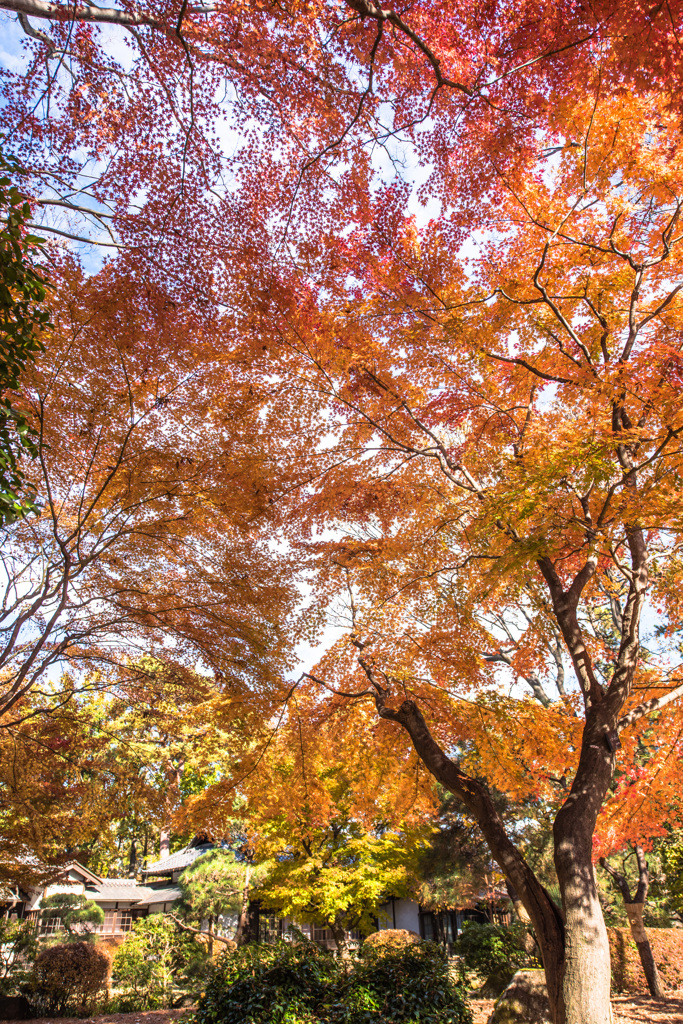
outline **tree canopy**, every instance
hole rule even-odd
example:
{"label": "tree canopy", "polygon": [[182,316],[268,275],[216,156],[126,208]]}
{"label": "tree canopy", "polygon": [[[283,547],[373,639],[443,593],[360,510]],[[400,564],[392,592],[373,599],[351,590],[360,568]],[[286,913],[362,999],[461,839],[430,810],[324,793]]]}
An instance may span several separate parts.
{"label": "tree canopy", "polygon": [[[39,439],[34,485],[42,513],[8,526],[2,709],[15,730],[20,708],[58,661],[74,670],[128,672],[142,652],[163,663],[191,691],[211,676],[207,710],[240,725],[231,762],[178,812],[219,832],[239,796],[257,815],[315,830],[330,827],[343,791],[346,821],[418,822],[434,804],[436,783],[462,801],[532,920],[543,956],[555,1024],[605,1024],[609,1018],[609,952],[593,867],[593,857],[662,832],[662,811],[677,815],[676,767],[680,761],[681,329],[681,4],[530,2],[377,5],[368,2],[149,7],[145,2],[109,9],[1,0],[25,33],[24,65],[5,73],[0,124],[27,173],[36,216],[54,239],[94,238],[112,257],[89,276],[72,253],[54,246],[49,267],[54,325],[44,356],[24,373],[22,400]],[[542,801],[552,819],[559,908],[495,805],[499,792],[516,801]],[[315,641],[329,616],[336,634],[314,669],[294,672],[296,643]],[[103,27],[118,32],[126,60],[110,49]],[[131,671],[142,699],[148,682]],[[68,54],[69,75],[52,72]]]}

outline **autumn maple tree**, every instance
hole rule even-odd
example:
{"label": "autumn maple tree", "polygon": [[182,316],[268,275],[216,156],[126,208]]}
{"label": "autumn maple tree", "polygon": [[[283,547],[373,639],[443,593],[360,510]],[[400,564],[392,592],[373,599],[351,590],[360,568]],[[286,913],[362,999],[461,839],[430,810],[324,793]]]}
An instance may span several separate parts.
{"label": "autumn maple tree", "polygon": [[111,678],[98,673],[77,681],[66,676],[46,691],[26,695],[0,722],[0,848],[2,852],[2,888],[40,884],[54,877],[65,863],[76,858],[98,874],[135,875],[143,858],[156,859],[160,832],[183,801],[182,778],[179,788],[178,777],[181,767],[190,780],[219,766],[233,744],[216,724],[212,701],[218,695],[206,680],[197,679],[191,689],[186,680],[147,665],[138,667],[138,678]]}
{"label": "autumn maple tree", "polygon": [[102,859],[90,866],[97,872],[107,860],[113,823],[134,809],[152,819],[159,816],[161,801],[137,749],[120,749],[115,727],[110,731],[104,723],[106,717],[96,693],[94,698],[82,693],[62,707],[57,700],[48,715],[39,712],[45,701],[24,698],[17,707],[20,712],[11,723],[5,719],[0,735],[0,847],[2,854],[0,885],[5,895],[19,887],[44,885],[71,859],[88,860],[88,848],[97,841]]}
{"label": "autumn maple tree", "polygon": [[[651,744],[653,758],[675,758],[680,575],[680,4],[532,2],[379,5],[363,0],[337,4],[122,5],[112,9],[3,0],[25,33],[25,67],[6,75],[1,131],[31,174],[35,210],[55,237],[92,237],[117,255],[100,279],[117,274],[116,304],[148,290],[180,320],[171,364],[160,339],[164,370],[192,366],[207,374],[184,415],[140,373],[133,407],[172,415],[134,455],[122,494],[148,509],[175,544],[177,512],[194,544],[151,548],[140,565],[131,544],[120,543],[122,561],[91,589],[134,635],[157,646],[164,631],[223,673],[223,660],[209,657],[225,636],[206,609],[246,535],[212,520],[209,534],[194,499],[217,479],[175,477],[170,521],[164,517],[167,459],[211,445],[212,429],[187,435],[196,421],[215,426],[214,402],[225,410],[223,422],[249,424],[231,446],[222,486],[269,524],[274,551],[296,546],[316,588],[314,612],[333,604],[346,631],[298,688],[310,731],[334,711],[342,735],[374,736],[366,749],[380,769],[383,745],[402,749],[404,778],[420,763],[476,818],[503,873],[527,908],[541,949],[555,1024],[605,1024],[609,1018],[609,951],[593,871],[593,837],[618,764],[634,765],[632,736]],[[563,907],[556,906],[503,825],[490,796],[493,785],[517,797],[539,793],[555,801],[554,854]],[[228,544],[196,589],[207,598],[200,612],[174,603],[186,561],[216,539]],[[238,671],[224,682],[269,722],[285,720],[281,687],[245,683]],[[243,452],[264,436],[257,485],[232,487],[230,468]],[[99,422],[77,405],[82,479],[89,481]],[[130,359],[143,360],[148,325],[127,315]],[[114,26],[129,47],[124,71],[96,24]],[[141,599],[126,574],[130,563],[137,583],[151,565],[160,569]],[[47,640],[25,670],[13,668],[17,700]],[[79,626],[60,652],[85,657]],[[230,373],[223,354],[234,354],[245,372]],[[652,637],[641,635],[642,617],[659,625]],[[52,536],[56,510],[38,521]],[[96,650],[112,633],[103,619]],[[98,480],[105,482],[111,461],[103,457]],[[68,55],[69,75],[55,73]]]}
{"label": "autumn maple tree", "polygon": [[0,620],[0,715],[10,716],[38,685],[47,691],[54,665],[69,666],[77,673],[138,665],[127,677],[150,689],[139,659],[159,655],[192,685],[197,664],[235,684],[239,676],[247,689],[276,689],[291,646],[283,631],[297,596],[286,562],[268,551],[257,523],[265,508],[265,481],[271,471],[254,436],[261,399],[251,400],[249,384],[237,362],[232,366],[243,379],[222,404],[215,400],[217,375],[225,379],[223,359],[202,360],[200,349],[215,344],[206,316],[181,308],[163,291],[120,279],[112,267],[87,280],[73,258],[55,253],[50,274],[55,288],[52,329],[45,334],[45,353],[24,377],[20,408],[35,432],[36,459],[26,464],[25,475],[41,505],[41,512],[6,525],[3,534],[3,602]]}
{"label": "autumn maple tree", "polygon": [[[307,370],[311,393],[324,394],[339,416],[341,442],[309,506],[309,521],[356,533],[316,548],[331,591],[346,597],[349,629],[307,681],[350,699],[372,698],[380,716],[403,729],[436,779],[466,803],[535,924],[556,1020],[602,1021],[609,1008],[609,953],[592,867],[594,832],[617,765],[620,739],[651,734],[660,757],[675,757],[679,740],[666,747],[673,701],[683,693],[678,676],[677,617],[670,617],[669,578],[677,562],[680,456],[679,159],[677,117],[663,109],[660,93],[602,100],[599,77],[593,93],[557,109],[554,135],[545,138],[538,171],[514,176],[497,167],[501,187],[495,205],[482,205],[476,245],[455,251],[442,222],[419,231],[411,221],[391,216],[392,196],[379,198],[376,222],[350,243],[364,275],[356,288],[340,281],[337,301],[326,296],[285,312],[282,333]],[[554,824],[556,868],[564,905],[560,913],[504,830],[487,786],[494,784],[513,791],[555,782],[564,794]],[[661,616],[662,630],[645,648],[639,629],[646,608]],[[600,629],[600,607],[613,614],[616,644]],[[497,664],[509,671],[507,695],[495,686]],[[572,668],[571,683],[555,643],[559,634]],[[465,742],[474,736],[479,757],[471,759]],[[324,500],[334,494],[335,514]]]}

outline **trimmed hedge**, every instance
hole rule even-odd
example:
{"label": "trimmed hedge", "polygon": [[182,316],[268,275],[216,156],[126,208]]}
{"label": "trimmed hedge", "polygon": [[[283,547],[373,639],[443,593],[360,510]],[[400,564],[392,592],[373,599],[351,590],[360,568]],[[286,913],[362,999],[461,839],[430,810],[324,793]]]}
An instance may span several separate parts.
{"label": "trimmed hedge", "polygon": [[421,942],[420,936],[416,933],[412,931],[404,929],[387,929],[369,934],[364,941],[364,947],[377,949],[383,947],[390,949],[398,949]]}
{"label": "trimmed hedge", "polygon": [[364,946],[360,952],[342,960],[310,943],[292,945],[282,942],[270,946],[244,946],[222,955],[212,966],[205,993],[199,1001],[193,1020],[194,1024],[417,1024],[471,1024],[472,1017],[462,992],[450,979],[445,950],[431,943],[419,943],[398,948]]}
{"label": "trimmed hedge", "polygon": [[[613,991],[629,993],[647,993],[647,986],[638,951],[629,928],[608,928],[610,947]],[[648,928],[647,932],[663,985],[674,990],[683,986],[683,929],[669,928]]]}

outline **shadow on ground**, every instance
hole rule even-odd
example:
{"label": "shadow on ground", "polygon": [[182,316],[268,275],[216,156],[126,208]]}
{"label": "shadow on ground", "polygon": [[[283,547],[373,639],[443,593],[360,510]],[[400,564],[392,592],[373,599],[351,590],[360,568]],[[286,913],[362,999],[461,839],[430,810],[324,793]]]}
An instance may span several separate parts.
{"label": "shadow on ground", "polygon": [[[656,1002],[645,996],[622,996],[613,998],[613,1024],[683,1024],[683,994],[678,993],[661,1002]],[[494,1004],[494,1000],[472,1000],[474,1024],[486,1024]]]}

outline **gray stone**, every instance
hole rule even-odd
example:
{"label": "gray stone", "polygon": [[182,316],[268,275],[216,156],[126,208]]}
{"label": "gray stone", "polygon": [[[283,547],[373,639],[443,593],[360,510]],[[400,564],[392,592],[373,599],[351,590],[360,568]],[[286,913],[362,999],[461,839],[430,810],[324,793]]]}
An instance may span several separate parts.
{"label": "gray stone", "polygon": [[484,984],[477,990],[476,994],[477,998],[484,999],[497,999],[504,991],[510,983],[514,974],[514,969],[506,968],[500,968],[487,978]]}
{"label": "gray stone", "polygon": [[508,986],[496,1002],[488,1024],[551,1024],[551,1018],[544,971],[540,970],[523,970],[516,973]]}

